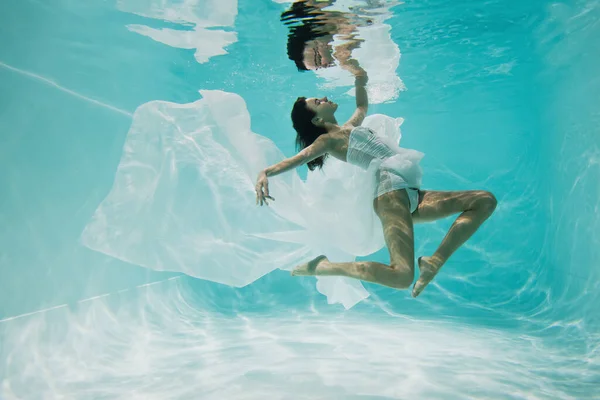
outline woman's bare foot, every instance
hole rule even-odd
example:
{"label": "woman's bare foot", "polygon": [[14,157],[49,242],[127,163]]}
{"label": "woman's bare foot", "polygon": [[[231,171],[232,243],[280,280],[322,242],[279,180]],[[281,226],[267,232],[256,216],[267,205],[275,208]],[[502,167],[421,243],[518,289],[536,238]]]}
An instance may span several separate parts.
{"label": "woman's bare foot", "polygon": [[438,272],[441,266],[437,266],[430,257],[420,257],[418,260],[418,265],[420,272],[419,277],[413,288],[412,295],[413,297],[417,297],[434,278]]}
{"label": "woman's bare foot", "polygon": [[316,275],[316,269],[319,264],[323,262],[328,262],[327,256],[321,255],[314,259],[304,264],[299,265],[291,271],[291,276],[305,276]]}

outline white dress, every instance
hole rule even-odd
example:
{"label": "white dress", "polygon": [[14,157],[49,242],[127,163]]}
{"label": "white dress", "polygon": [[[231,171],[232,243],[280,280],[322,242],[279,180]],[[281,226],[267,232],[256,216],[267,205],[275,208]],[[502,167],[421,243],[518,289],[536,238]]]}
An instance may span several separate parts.
{"label": "white dress", "polygon": [[[272,141],[250,130],[250,118],[244,101],[239,95],[218,91],[201,91],[202,99],[189,104],[154,101],[142,105],[135,112],[111,191],[98,207],[82,234],[82,243],[92,249],[134,264],[157,270],[177,271],[195,277],[238,287],[247,285],[277,268],[287,270],[320,254],[325,254],[333,261],[353,261],[356,256],[365,256],[380,250],[385,245],[380,222],[373,211],[372,202],[376,186],[376,172],[382,168],[395,168],[412,187],[420,184],[418,161],[423,154],[398,147],[402,120],[380,115],[368,116],[363,124],[396,149],[397,154],[385,159],[373,158],[368,164],[352,165],[329,157],[323,170],[310,173],[306,181],[301,180],[295,170],[270,178],[270,191],[277,200],[268,207],[256,207],[254,181],[261,170],[286,158]],[[360,281],[342,277],[318,277],[317,288],[332,303],[340,303],[349,308],[369,295]]]}
{"label": "white dress", "polygon": [[374,164],[376,169],[375,176],[375,185],[374,198],[392,191],[406,189],[410,202],[410,209],[413,213],[418,205],[418,190],[421,181],[422,171],[419,164],[423,154],[413,150],[401,148],[387,138],[379,135],[371,129],[365,126],[357,126],[350,132],[347,156],[347,161],[351,164],[358,166],[365,170],[374,169],[370,166]]}

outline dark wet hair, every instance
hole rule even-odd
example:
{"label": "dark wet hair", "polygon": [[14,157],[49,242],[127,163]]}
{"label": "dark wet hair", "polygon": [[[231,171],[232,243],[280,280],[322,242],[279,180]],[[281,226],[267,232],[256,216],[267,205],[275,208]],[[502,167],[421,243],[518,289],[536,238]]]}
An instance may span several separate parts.
{"label": "dark wet hair", "polygon": [[283,23],[289,27],[289,31],[287,45],[287,54],[289,59],[295,62],[296,66],[299,71],[307,71],[308,69],[304,63],[304,52],[307,42],[329,34],[324,28],[324,22],[316,18],[326,14],[315,7],[307,5],[307,2],[304,0],[293,3],[290,9],[282,13],[280,18]]}
{"label": "dark wet hair", "polygon": [[[293,126],[297,133],[296,142],[296,146],[298,150],[303,149],[309,146],[321,135],[328,131],[323,127],[319,127],[313,124],[312,120],[316,115],[316,113],[308,108],[305,97],[299,97],[294,104],[291,115]],[[321,169],[324,165],[324,161],[327,156],[326,154],[307,163],[308,168],[312,171],[317,168]]]}

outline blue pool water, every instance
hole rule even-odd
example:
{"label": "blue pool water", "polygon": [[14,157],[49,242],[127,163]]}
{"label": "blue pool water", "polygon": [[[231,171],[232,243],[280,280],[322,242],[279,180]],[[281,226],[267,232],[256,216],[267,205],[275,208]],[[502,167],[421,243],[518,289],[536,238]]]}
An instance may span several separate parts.
{"label": "blue pool water", "polygon": [[[82,235],[115,185],[117,170],[143,106],[158,100],[186,106],[200,100],[199,90],[217,90],[241,96],[251,119],[251,131],[271,139],[287,157],[294,154],[294,135],[288,116],[296,96],[324,94],[339,101],[341,118],[350,114],[354,100],[347,85],[324,73],[299,73],[285,53],[287,29],[278,18],[290,3],[267,0],[117,0],[0,2],[0,388],[1,399],[259,399],[594,399],[600,391],[600,109],[600,52],[600,4],[595,0],[552,2],[411,0],[390,8],[379,49],[365,40],[374,69],[391,58],[393,86],[369,111],[404,118],[402,145],[425,153],[423,188],[441,190],[485,189],[493,192],[500,202],[496,211],[475,236],[453,256],[432,285],[416,300],[408,294],[365,282],[369,297],[350,307],[328,301],[311,278],[291,278],[288,271],[275,269],[242,288],[194,278],[171,265],[145,267],[128,258],[128,246],[116,255],[93,246],[99,238]],[[415,226],[416,254],[432,254],[453,220]],[[388,262],[386,248],[366,258]]]}

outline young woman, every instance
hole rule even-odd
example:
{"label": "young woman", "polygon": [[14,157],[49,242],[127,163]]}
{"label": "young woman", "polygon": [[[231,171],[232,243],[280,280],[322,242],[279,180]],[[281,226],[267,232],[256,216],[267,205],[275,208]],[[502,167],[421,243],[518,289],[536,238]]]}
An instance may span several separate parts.
{"label": "young woman", "polygon": [[[373,194],[373,207],[382,224],[384,237],[390,256],[390,265],[371,261],[332,263],[323,255],[295,268],[292,275],[346,276],[399,289],[408,289],[414,280],[414,247],[413,224],[436,220],[460,213],[440,245],[433,255],[419,258],[418,263],[420,275],[412,290],[412,297],[418,296],[433,279],[450,256],[475,233],[484,221],[490,217],[496,207],[497,201],[492,193],[485,191],[426,191],[418,188],[410,177],[420,170],[419,163],[420,158],[391,145],[370,129],[360,125],[367,115],[368,101],[365,86],[368,80],[366,73],[354,60],[348,59],[342,65],[354,74],[356,91],[356,110],[347,122],[339,124],[334,114],[339,106],[326,98],[298,98],[293,107],[291,118],[297,134],[297,143],[302,149],[298,154],[265,169],[259,174],[256,185],[256,201],[258,205],[268,204],[268,200],[274,200],[269,193],[268,178],[292,169],[307,163],[310,170],[322,167],[327,156],[331,156],[367,170],[373,160],[383,161],[376,172],[376,190]],[[391,163],[397,167],[385,167],[385,161],[399,156],[404,157],[402,162]]]}

